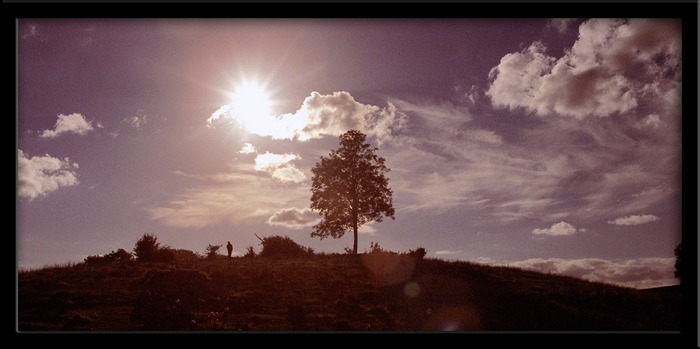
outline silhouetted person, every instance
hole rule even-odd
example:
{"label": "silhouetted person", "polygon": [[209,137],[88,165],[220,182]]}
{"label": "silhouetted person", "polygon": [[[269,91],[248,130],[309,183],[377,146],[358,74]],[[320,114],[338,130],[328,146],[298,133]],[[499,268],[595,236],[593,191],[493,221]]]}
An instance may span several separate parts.
{"label": "silhouetted person", "polygon": [[227,243],[228,258],[229,257],[231,257],[233,248],[233,246],[230,242],[229,240]]}

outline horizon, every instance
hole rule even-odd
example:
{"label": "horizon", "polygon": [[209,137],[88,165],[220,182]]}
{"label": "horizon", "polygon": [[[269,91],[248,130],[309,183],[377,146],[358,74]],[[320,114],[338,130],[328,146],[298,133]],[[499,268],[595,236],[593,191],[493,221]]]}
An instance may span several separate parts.
{"label": "horizon", "polygon": [[423,246],[430,258],[509,266],[641,289],[676,285],[674,248],[681,242],[681,19],[316,19],[18,19],[17,160],[17,269],[24,270],[71,263],[122,248],[129,252],[144,233],[155,234],[161,244],[202,254],[208,244],[233,243],[235,256],[243,255],[249,245],[260,251],[257,236],[282,235],[318,252],[339,253],[352,245],[352,231],[339,239],[319,239],[308,236],[320,217],[309,209],[312,165],[338,147],[339,134],[358,128],[386,162],[397,218],[361,226],[357,252],[366,252],[375,241],[386,250],[403,252]]}

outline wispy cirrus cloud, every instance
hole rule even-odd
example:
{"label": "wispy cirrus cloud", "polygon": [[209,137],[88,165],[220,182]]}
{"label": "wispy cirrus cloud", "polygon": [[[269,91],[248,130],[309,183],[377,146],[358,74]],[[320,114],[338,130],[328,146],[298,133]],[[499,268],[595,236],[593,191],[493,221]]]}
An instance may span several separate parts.
{"label": "wispy cirrus cloud", "polygon": [[24,151],[18,149],[18,195],[32,200],[37,197],[46,195],[63,187],[79,185],[77,171],[79,165],[66,157],[62,160],[49,155],[29,157]]}
{"label": "wispy cirrus cloud", "polygon": [[646,215],[633,215],[624,217],[620,217],[610,221],[608,221],[609,224],[621,226],[628,226],[644,224],[652,222],[659,220],[659,217],[654,215],[644,214]]}
{"label": "wispy cirrus cloud", "polygon": [[[94,130],[93,123],[92,121],[87,121],[83,115],[78,113],[74,113],[67,115],[59,114],[57,120],[53,129],[47,129],[41,132],[40,137],[45,138],[53,138],[65,133],[73,133],[83,135]],[[102,128],[102,125],[98,122],[94,127]]]}
{"label": "wispy cirrus cloud", "polygon": [[232,166],[229,172],[201,175],[188,173],[181,171],[173,171],[172,175],[191,179],[195,182],[171,195],[169,199],[142,205],[142,209],[147,212],[151,220],[159,222],[167,226],[179,228],[201,228],[227,224],[234,224],[243,222],[247,220],[260,220],[264,222],[264,218],[288,207],[308,202],[308,190],[297,185],[284,183],[241,165]]}

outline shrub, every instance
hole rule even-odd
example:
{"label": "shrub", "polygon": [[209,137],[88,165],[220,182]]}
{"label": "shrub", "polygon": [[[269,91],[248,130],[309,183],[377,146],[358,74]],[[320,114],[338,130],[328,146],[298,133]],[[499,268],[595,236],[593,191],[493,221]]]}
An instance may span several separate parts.
{"label": "shrub", "polygon": [[106,255],[100,256],[89,256],[84,260],[85,264],[90,265],[102,265],[116,263],[124,263],[128,262],[132,260],[132,255],[121,248],[116,251],[112,251],[112,252]]}
{"label": "shrub", "polygon": [[365,250],[365,253],[383,253],[388,252],[382,249],[378,242],[376,242],[372,241],[370,244],[370,248],[369,252]]}
{"label": "shrub", "polygon": [[174,254],[176,262],[187,265],[191,265],[197,261],[202,257],[198,254],[192,251],[184,249],[171,249],[171,252]]}
{"label": "shrub", "polygon": [[246,254],[243,256],[249,258],[253,258],[255,256],[255,252],[253,246],[249,246],[247,249]]}
{"label": "shrub", "polygon": [[154,235],[146,233],[137,241],[133,250],[134,254],[138,261],[145,262],[150,262],[155,261],[160,245],[157,241],[157,237]]}
{"label": "shrub", "polygon": [[419,259],[417,260],[422,260],[425,256],[427,252],[426,252],[425,248],[421,247],[419,247],[415,250],[409,250],[408,254],[411,255],[415,256]]}
{"label": "shrub", "polygon": [[134,254],[139,262],[158,262],[169,263],[175,261],[175,254],[172,248],[165,246],[161,247],[160,243],[157,240],[157,236],[150,234],[144,234],[141,239],[138,240],[134,248]]}
{"label": "shrub", "polygon": [[287,236],[283,237],[278,235],[262,238],[258,237],[261,241],[262,249],[259,255],[262,257],[300,257],[313,255],[313,249],[299,245]]}
{"label": "shrub", "polygon": [[223,246],[221,245],[216,245],[208,244],[206,248],[206,254],[207,258],[215,258],[217,254],[217,251]]}
{"label": "shrub", "polygon": [[170,263],[175,261],[176,260],[174,251],[172,248],[168,247],[161,247],[156,251],[154,262]]}

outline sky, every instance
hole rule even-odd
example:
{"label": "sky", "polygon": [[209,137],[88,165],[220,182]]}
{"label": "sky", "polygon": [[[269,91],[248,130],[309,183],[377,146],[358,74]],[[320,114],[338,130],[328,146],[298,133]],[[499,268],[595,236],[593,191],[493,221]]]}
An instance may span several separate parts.
{"label": "sky", "polygon": [[358,252],[368,251],[372,242],[397,253],[425,247],[428,257],[516,267],[638,288],[679,284],[674,275],[674,248],[681,242],[681,22],[671,19],[60,19],[21,18],[17,23],[17,192],[16,251],[19,270],[83,261],[87,256],[131,249],[144,233],[155,234],[162,245],[204,254],[208,245],[234,244],[234,255],[243,255],[249,246],[260,252],[259,236],[283,235],[318,252],[341,253],[352,246],[352,231],[338,239],[309,236],[320,215],[310,209],[311,167],[339,146],[339,135],[353,128],[362,131],[386,162],[396,217],[360,227]]}

